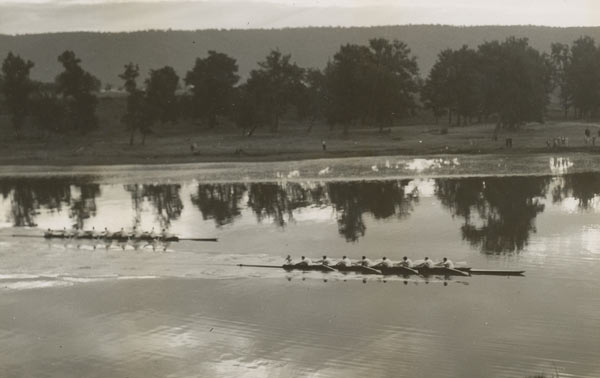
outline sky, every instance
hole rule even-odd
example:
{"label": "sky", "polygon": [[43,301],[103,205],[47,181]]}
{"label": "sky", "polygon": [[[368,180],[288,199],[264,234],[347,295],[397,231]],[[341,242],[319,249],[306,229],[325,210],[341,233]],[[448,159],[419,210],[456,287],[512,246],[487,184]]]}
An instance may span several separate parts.
{"label": "sky", "polygon": [[501,25],[596,26],[600,25],[600,1],[593,0],[378,0],[0,0],[0,34],[19,34],[66,31],[128,31],[148,29],[226,29],[302,27],[309,26],[360,26],[414,24]]}

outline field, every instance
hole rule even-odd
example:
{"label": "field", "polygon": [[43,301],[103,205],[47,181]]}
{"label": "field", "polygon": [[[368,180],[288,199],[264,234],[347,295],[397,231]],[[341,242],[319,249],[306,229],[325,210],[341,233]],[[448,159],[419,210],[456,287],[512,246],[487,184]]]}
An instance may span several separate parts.
{"label": "field", "polygon": [[[555,151],[596,153],[600,151],[600,136],[595,147],[590,139],[586,145],[584,134],[586,128],[590,129],[592,135],[598,136],[600,124],[591,122],[552,120],[542,124],[529,124],[516,131],[501,131],[494,140],[493,123],[448,128],[447,134],[442,133],[445,119],[438,124],[425,114],[388,129],[381,133],[375,127],[367,125],[353,127],[346,136],[340,127],[331,130],[327,125],[316,123],[308,134],[308,123],[296,120],[284,121],[277,133],[269,132],[267,127],[260,129],[251,137],[243,136],[240,130],[226,122],[214,129],[208,129],[203,125],[189,121],[155,126],[143,146],[138,134],[133,146],[129,146],[129,133],[120,121],[124,108],[123,98],[103,97],[98,108],[100,128],[86,135],[44,135],[30,125],[25,126],[22,138],[15,138],[8,115],[0,115],[0,160],[4,164],[55,164],[59,165],[204,162],[227,161],[268,161],[359,156],[398,155],[491,154],[503,153],[510,154],[547,153]],[[567,143],[558,147],[552,147],[552,139],[563,137]],[[506,146],[506,138],[512,138],[512,149]],[[326,142],[327,151],[322,150],[322,141]]]}

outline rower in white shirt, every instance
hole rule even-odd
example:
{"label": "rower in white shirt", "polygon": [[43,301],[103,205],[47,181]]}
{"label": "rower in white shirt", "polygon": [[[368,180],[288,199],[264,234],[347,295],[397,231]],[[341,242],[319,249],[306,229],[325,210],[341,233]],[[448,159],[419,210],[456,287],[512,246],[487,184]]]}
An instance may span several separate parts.
{"label": "rower in white shirt", "polygon": [[335,265],[337,266],[341,266],[348,267],[352,265],[352,263],[350,259],[346,256],[342,256],[344,257]]}
{"label": "rower in white shirt", "polygon": [[371,260],[367,258],[365,257],[367,256],[362,256],[362,259],[356,264],[359,265],[367,267],[371,267],[373,264]]}
{"label": "rower in white shirt", "polygon": [[312,265],[312,261],[311,259],[304,256],[302,256],[301,259],[301,261],[294,265],[299,266],[307,266]]}
{"label": "rower in white shirt", "polygon": [[332,265],[333,261],[329,258],[327,256],[323,256],[323,258],[314,262],[316,264],[320,264],[328,266]]}
{"label": "rower in white shirt", "polygon": [[434,263],[429,257],[425,257],[424,261],[416,267],[421,268],[433,268],[435,264]]}
{"label": "rower in white shirt", "polygon": [[383,257],[381,262],[378,263],[373,266],[376,268],[391,268],[393,265],[392,261],[388,259],[386,258],[388,257]]}
{"label": "rower in white shirt", "polygon": [[408,268],[412,268],[413,266],[413,262],[406,256],[404,256],[402,260],[399,264],[401,266]]}
{"label": "rower in white shirt", "polygon": [[444,268],[454,269],[454,267],[455,267],[453,262],[445,257],[441,260],[443,261],[435,265],[437,266],[446,267]]}

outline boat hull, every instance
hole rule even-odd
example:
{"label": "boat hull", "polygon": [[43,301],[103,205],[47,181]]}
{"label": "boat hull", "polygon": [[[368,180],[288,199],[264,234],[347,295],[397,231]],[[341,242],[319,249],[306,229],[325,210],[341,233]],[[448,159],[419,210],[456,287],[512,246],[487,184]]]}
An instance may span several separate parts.
{"label": "boat hull", "polygon": [[[365,268],[361,266],[333,266],[331,267],[340,272],[352,272],[364,274],[374,274],[391,275],[408,276],[413,275],[432,276],[436,275],[447,276],[483,275],[518,276],[523,275],[526,271],[518,270],[496,270],[474,269],[467,267],[463,267],[452,269],[442,267],[420,268],[409,269],[402,267],[378,268]],[[282,268],[288,271],[314,271],[329,272],[333,270],[321,265],[310,265],[306,266],[290,265],[283,265]]]}

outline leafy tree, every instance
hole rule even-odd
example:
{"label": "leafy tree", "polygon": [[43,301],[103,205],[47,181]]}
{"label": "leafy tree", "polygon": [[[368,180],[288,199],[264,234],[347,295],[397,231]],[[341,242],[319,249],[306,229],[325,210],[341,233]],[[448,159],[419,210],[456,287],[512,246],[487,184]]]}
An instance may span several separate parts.
{"label": "leafy tree", "polygon": [[64,131],[65,127],[66,110],[64,104],[58,96],[54,92],[41,90],[39,88],[32,97],[32,116],[34,124],[39,128],[45,132],[50,132],[59,133]]}
{"label": "leafy tree", "polygon": [[260,69],[251,71],[247,84],[248,93],[256,95],[257,104],[260,108],[259,112],[265,115],[267,123],[270,123],[272,131],[277,131],[280,117],[285,113],[289,106],[297,102],[297,95],[301,89],[304,70],[291,61],[291,55],[284,55],[277,50],[273,50],[263,61],[258,63]]}
{"label": "leafy tree", "polygon": [[551,66],[548,58],[529,46],[527,38],[519,39],[512,37],[501,43],[497,41],[485,43],[479,46],[478,51],[480,55],[482,72],[485,79],[482,86],[483,98],[483,109],[486,114],[497,113],[499,126],[514,129],[524,122],[535,121],[542,123],[551,88]]}
{"label": "leafy tree", "polygon": [[139,75],[139,67],[131,62],[124,66],[124,71],[119,76],[124,82],[124,88],[128,94],[127,103],[127,109],[125,114],[121,119],[127,126],[130,131],[129,145],[133,145],[135,132],[138,131],[142,134],[142,144],[144,144],[146,136],[150,131],[149,127],[151,122],[150,116],[150,112],[145,94],[143,90],[138,89],[136,80]]}
{"label": "leafy tree", "polygon": [[372,55],[368,47],[349,44],[340,47],[340,50],[334,55],[333,60],[329,62],[325,70],[326,80],[326,89],[330,96],[331,101],[327,113],[328,122],[332,125],[339,123],[344,125],[344,132],[347,133],[350,123],[357,121],[358,119],[365,118],[368,113],[368,100],[370,85],[368,72],[372,61]]}
{"label": "leafy tree", "polygon": [[80,65],[81,60],[77,58],[73,51],[67,50],[58,57],[58,61],[63,65],[64,71],[56,77],[57,92],[61,95],[65,103],[67,115],[67,122],[72,128],[84,133],[89,131],[97,126],[97,119],[95,113],[97,102],[97,98],[93,93],[98,91],[101,84],[99,80],[91,74],[83,70]]}
{"label": "leafy tree", "polygon": [[19,136],[24,121],[29,111],[30,99],[30,95],[33,89],[32,82],[29,77],[31,68],[33,68],[34,63],[28,60],[23,60],[19,55],[15,55],[10,51],[2,64],[2,84],[0,87],[5,97],[6,104],[12,120],[16,135]]}
{"label": "leafy tree", "polygon": [[348,130],[349,124],[360,120],[364,123],[370,117],[379,127],[381,131],[385,125],[390,125],[394,119],[411,114],[416,107],[414,96],[418,90],[418,70],[415,58],[410,55],[410,49],[403,43],[396,40],[390,42],[385,39],[371,39],[368,46],[353,45],[349,44],[342,46],[325,68],[326,82],[326,91],[329,97],[327,117],[330,124],[340,123],[344,125],[344,133]]}
{"label": "leafy tree", "polygon": [[225,54],[216,52],[211,50],[205,59],[198,58],[193,69],[186,74],[185,83],[192,87],[194,110],[198,111],[194,116],[202,116],[207,118],[210,127],[214,127],[217,123],[217,116],[228,114],[234,97],[234,87],[240,78],[237,74],[238,68],[236,60],[230,57]]}
{"label": "leafy tree", "polygon": [[384,125],[390,126],[394,118],[406,116],[413,113],[416,106],[415,95],[418,91],[418,68],[415,57],[410,55],[411,51],[406,44],[397,40],[391,42],[382,38],[369,40],[369,45],[372,56],[372,66],[370,70],[370,79],[371,87],[369,99],[370,113],[382,132]]}
{"label": "leafy tree", "polygon": [[263,107],[264,103],[262,96],[264,96],[264,88],[261,81],[254,80],[249,83],[245,83],[236,89],[233,114],[236,125],[241,129],[243,134],[247,136],[252,136],[255,130],[260,126],[266,122],[267,118],[264,113]]}
{"label": "leafy tree", "polygon": [[578,110],[581,117],[591,117],[594,112],[600,104],[600,69],[598,68],[600,64],[600,50],[596,47],[595,42],[591,37],[586,36],[580,38],[573,42],[571,49],[571,61],[567,69],[567,80],[572,91],[573,102],[573,106]]}
{"label": "leafy tree", "polygon": [[310,132],[316,120],[325,116],[328,103],[328,97],[326,85],[326,79],[323,71],[316,69],[308,69],[305,74],[304,82],[298,97],[297,108],[300,119],[309,119],[309,126],[306,132]]}
{"label": "leafy tree", "polygon": [[559,101],[564,113],[564,117],[567,118],[569,110],[572,104],[573,96],[569,74],[571,70],[572,57],[569,45],[558,43],[553,43],[551,46],[550,60],[552,65],[552,83],[555,88],[558,88],[559,93],[558,94]]}
{"label": "leafy tree", "polygon": [[178,119],[178,113],[176,92],[179,82],[179,78],[174,69],[170,66],[166,66],[157,70],[151,70],[149,78],[146,81],[146,95],[148,103],[149,113],[153,121],[159,121],[164,124],[169,121],[174,122]]}

